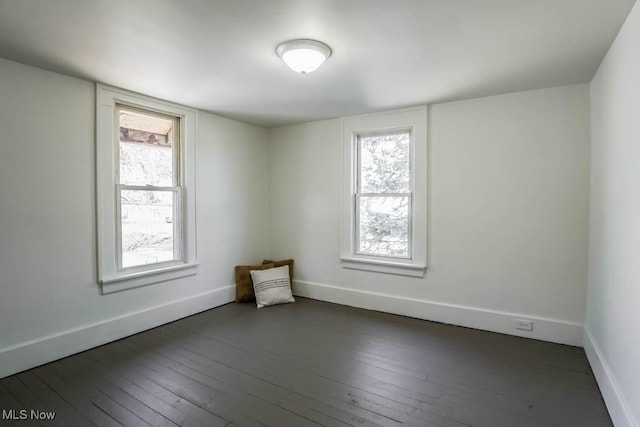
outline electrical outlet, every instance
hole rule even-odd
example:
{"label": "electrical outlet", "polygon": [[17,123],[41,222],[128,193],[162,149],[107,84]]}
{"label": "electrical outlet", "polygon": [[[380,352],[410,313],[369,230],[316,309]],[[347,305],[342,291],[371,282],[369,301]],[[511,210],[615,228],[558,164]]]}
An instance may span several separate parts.
{"label": "electrical outlet", "polygon": [[520,319],[515,319],[515,329],[527,331],[532,331],[533,329],[533,322],[532,320]]}

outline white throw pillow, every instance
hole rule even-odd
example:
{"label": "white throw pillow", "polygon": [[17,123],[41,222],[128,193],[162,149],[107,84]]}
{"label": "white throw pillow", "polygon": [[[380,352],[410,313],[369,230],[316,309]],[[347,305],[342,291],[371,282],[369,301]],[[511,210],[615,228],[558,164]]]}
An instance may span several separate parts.
{"label": "white throw pillow", "polygon": [[295,302],[291,289],[291,284],[289,274],[289,267],[286,265],[279,267],[263,270],[251,270],[250,272],[253,284],[256,300],[257,307],[260,308],[267,306],[286,303]]}

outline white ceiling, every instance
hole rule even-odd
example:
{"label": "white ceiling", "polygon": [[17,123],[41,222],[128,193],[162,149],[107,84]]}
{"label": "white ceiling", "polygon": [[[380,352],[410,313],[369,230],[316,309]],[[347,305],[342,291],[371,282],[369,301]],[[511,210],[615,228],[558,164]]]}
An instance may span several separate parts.
{"label": "white ceiling", "polygon": [[[635,0],[221,0],[0,0],[0,57],[133,90],[247,122],[268,126],[327,118],[386,109],[590,81],[604,55],[631,8]],[[289,70],[274,53],[279,42],[294,38],[315,38],[330,45],[334,54],[316,73],[299,75]]]}

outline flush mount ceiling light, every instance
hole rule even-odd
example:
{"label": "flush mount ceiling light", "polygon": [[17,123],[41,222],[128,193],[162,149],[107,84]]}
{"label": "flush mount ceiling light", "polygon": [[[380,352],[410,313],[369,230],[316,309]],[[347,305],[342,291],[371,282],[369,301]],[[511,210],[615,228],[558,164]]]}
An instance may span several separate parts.
{"label": "flush mount ceiling light", "polygon": [[321,66],[324,62],[332,53],[330,48],[325,44],[316,40],[304,39],[298,39],[285,42],[279,45],[276,50],[277,54],[285,63],[288,67],[297,72],[304,74],[314,71]]}

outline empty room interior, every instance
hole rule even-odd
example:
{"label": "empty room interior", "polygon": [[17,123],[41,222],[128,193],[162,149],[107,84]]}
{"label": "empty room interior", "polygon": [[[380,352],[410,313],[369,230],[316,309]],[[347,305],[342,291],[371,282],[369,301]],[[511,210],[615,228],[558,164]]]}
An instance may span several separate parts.
{"label": "empty room interior", "polygon": [[640,223],[640,10],[633,0],[348,0],[93,0],[0,0],[0,426],[421,426],[460,427],[597,426],[640,427]]}

